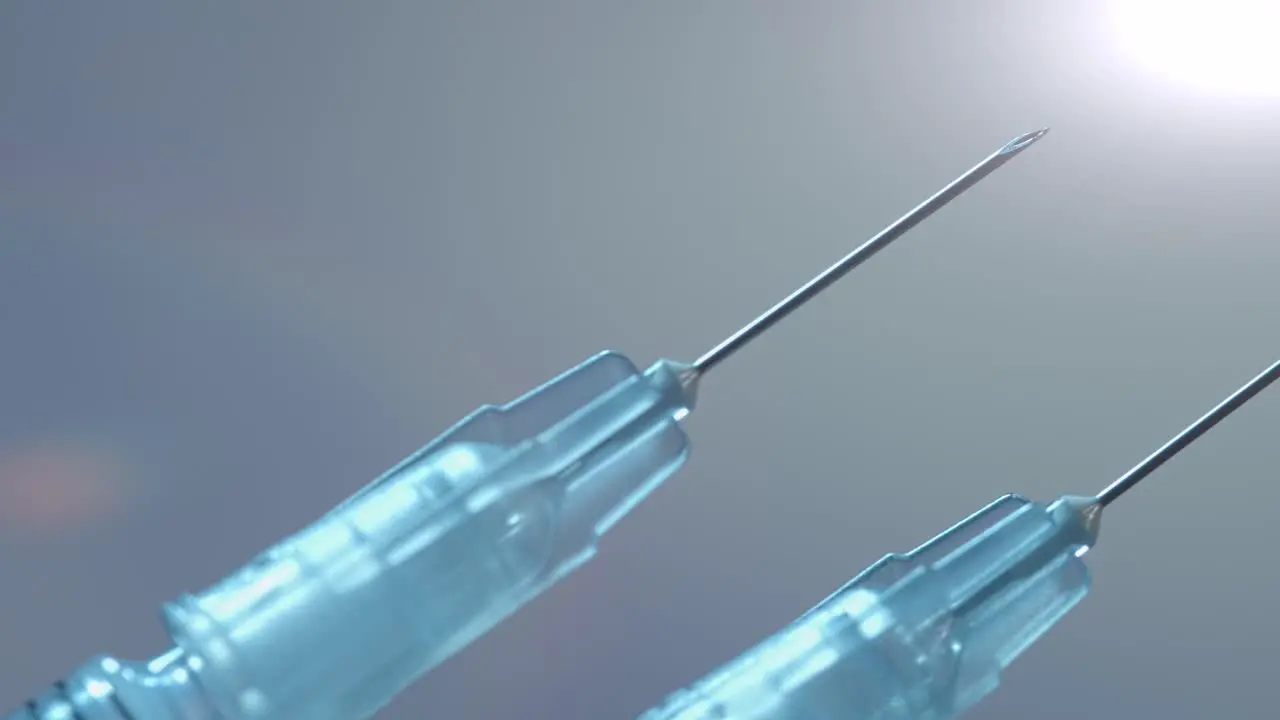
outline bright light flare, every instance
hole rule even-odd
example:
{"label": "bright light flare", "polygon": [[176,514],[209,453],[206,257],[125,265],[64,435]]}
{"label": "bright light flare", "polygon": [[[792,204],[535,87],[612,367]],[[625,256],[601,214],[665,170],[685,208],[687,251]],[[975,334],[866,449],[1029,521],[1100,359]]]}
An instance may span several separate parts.
{"label": "bright light flare", "polygon": [[1230,95],[1280,97],[1280,0],[1114,0],[1110,5],[1112,25],[1122,49],[1147,67],[1176,81],[1186,83],[1205,91]]}

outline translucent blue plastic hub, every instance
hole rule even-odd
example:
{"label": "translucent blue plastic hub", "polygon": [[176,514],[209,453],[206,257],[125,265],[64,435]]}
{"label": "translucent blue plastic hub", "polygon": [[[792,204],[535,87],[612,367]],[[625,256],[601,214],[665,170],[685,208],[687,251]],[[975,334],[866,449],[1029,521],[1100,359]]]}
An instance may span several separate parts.
{"label": "translucent blue plastic hub", "polygon": [[207,664],[199,676],[231,717],[327,720],[369,716],[414,679],[478,637],[593,554],[598,536],[680,466],[687,454],[687,438],[675,419],[691,405],[671,367],[660,364],[644,375],[624,356],[605,352],[505,407],[484,407],[315,524],[262,555],[243,570],[199,596],[185,598],[165,609],[176,644]]}
{"label": "translucent blue plastic hub", "polygon": [[137,666],[105,659],[89,664],[14,717],[23,719],[184,720],[204,719],[355,720],[368,717],[412,681],[478,637],[594,554],[598,538],[682,464],[687,455],[687,438],[676,420],[693,407],[693,375],[687,367],[663,361],[642,373],[624,356],[604,352],[506,406],[482,408],[306,529],[274,547],[205,592],[179,599],[164,610],[176,648],[165,663]]}
{"label": "translucent blue plastic hub", "polygon": [[944,720],[962,712],[997,687],[1002,670],[1086,595],[1090,578],[1080,556],[1097,538],[1098,506],[1089,499],[1065,498],[1047,507],[1016,496],[1005,496],[907,555],[888,555],[781,632],[642,717],[647,720]]}

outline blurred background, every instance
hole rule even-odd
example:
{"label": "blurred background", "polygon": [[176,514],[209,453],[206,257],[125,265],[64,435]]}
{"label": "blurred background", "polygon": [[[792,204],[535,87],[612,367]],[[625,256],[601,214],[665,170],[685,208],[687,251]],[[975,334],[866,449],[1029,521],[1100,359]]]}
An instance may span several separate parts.
{"label": "blurred background", "polygon": [[[694,356],[1017,134],[1049,124],[1050,136],[727,364],[705,383],[688,467],[607,537],[600,558],[405,693],[381,718],[629,718],[774,631],[882,554],[909,549],[1006,491],[1046,500],[1102,486],[1279,356],[1280,207],[1280,67],[1249,34],[1277,26],[1249,2],[1213,18],[1187,15],[1232,3],[648,2],[160,3],[5,3],[0,17],[0,709],[10,708],[98,651],[142,659],[165,649],[158,604],[209,584],[312,519],[483,402],[504,402],[606,346],[647,361]],[[1280,580],[1268,553],[1280,537],[1272,510],[1280,499],[1280,390],[1270,390],[1111,509],[1094,562],[1096,593],[1020,662],[973,718],[1271,718]]]}

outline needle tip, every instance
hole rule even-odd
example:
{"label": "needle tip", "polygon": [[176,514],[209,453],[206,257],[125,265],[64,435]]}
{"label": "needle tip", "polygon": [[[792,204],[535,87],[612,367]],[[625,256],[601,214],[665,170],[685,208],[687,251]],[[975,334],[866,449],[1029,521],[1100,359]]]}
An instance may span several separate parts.
{"label": "needle tip", "polygon": [[1040,139],[1049,132],[1049,128],[1044,128],[1021,135],[1007,143],[1000,151],[1001,154],[1013,154],[1023,150]]}

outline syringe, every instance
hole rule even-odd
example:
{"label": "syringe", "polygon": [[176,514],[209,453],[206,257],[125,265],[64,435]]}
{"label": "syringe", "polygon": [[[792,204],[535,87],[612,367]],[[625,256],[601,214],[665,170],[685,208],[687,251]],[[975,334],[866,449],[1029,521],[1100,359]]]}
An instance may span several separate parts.
{"label": "syringe", "polygon": [[698,383],[706,372],[1042,137],[1044,130],[1019,136],[691,364],[660,360],[644,372],[620,353],[603,352],[507,405],[483,407],[304,530],[278,544],[208,590],[166,605],[163,615],[175,649],[144,665],[104,658],[93,660],[10,716],[8,720],[250,720],[359,720],[373,714],[404,687],[486,632],[595,554],[598,538],[683,464],[689,445],[679,421],[694,408]]}
{"label": "syringe", "polygon": [[996,689],[1003,670],[1088,594],[1091,578],[1082,557],[1097,541],[1102,509],[1280,376],[1278,361],[1094,497],[1064,497],[1046,506],[1015,495],[1004,496],[913,551],[884,557],[786,628],[687,689],[671,695],[663,704],[641,716],[641,720],[950,720]]}

